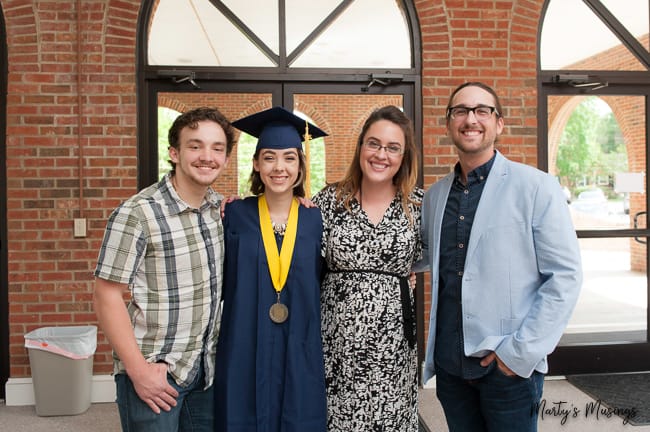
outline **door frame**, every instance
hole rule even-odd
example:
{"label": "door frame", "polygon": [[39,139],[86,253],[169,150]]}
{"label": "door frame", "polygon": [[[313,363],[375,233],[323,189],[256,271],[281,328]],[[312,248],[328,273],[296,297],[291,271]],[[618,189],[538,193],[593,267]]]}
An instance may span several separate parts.
{"label": "door frame", "polygon": [[[157,137],[152,139],[157,132],[157,92],[172,92],[203,91],[232,93],[241,92],[273,92],[273,105],[280,105],[292,109],[294,100],[285,92],[288,86],[306,86],[312,94],[323,86],[329,86],[327,91],[333,94],[339,89],[346,89],[354,94],[370,94],[395,92],[403,86],[409,87],[409,97],[404,99],[404,111],[413,121],[416,144],[422,150],[422,88],[421,71],[422,67],[420,26],[414,0],[400,0],[409,28],[412,62],[410,67],[387,70],[383,68],[292,68],[282,41],[277,67],[218,67],[170,65],[159,66],[147,64],[147,34],[155,0],[145,0],[141,6],[138,27],[137,63],[138,77],[137,87],[138,103],[138,187],[142,188],[155,181],[157,157],[152,160],[153,146],[157,146]],[[422,273],[417,275],[416,308],[418,315],[418,365],[423,364],[424,356],[424,278]],[[423,184],[423,158],[421,153],[418,186]],[[201,89],[197,89],[187,80],[179,81],[190,75]],[[285,21],[284,13],[281,9],[279,19]]]}
{"label": "door frame", "polygon": [[146,100],[146,107],[139,111],[144,114],[139,117],[138,124],[138,191],[158,181],[158,111],[158,93],[185,93],[196,91],[197,95],[203,93],[260,93],[271,94],[274,106],[282,99],[282,88],[280,84],[271,82],[237,82],[212,80],[200,83],[200,89],[195,89],[191,86],[177,83],[167,79],[158,79],[154,80],[147,80],[144,85],[145,89],[144,100]]}
{"label": "door frame", "polygon": [[[422,129],[422,111],[415,96],[416,89],[420,88],[418,82],[397,83],[382,87],[371,88],[364,83],[310,83],[290,82],[283,85],[283,100],[288,108],[294,106],[293,94],[334,94],[345,95],[389,94],[402,95],[404,113],[413,121],[415,145],[419,153],[419,160],[417,186],[423,187],[423,166]],[[429,326],[425,321],[425,296],[424,273],[417,273],[417,277],[415,296],[417,348],[418,365],[423,365],[425,354],[425,325]],[[421,368],[418,367],[418,375],[421,381]]]}
{"label": "door frame", "polygon": [[[9,294],[8,283],[8,243],[7,210],[6,143],[6,122],[2,121],[0,125],[0,189],[3,197],[0,201],[0,399],[5,399],[5,385],[10,375],[9,342],[9,305],[8,300]],[[7,105],[6,97],[7,93],[8,62],[7,57],[6,31],[4,14],[0,5],[0,113],[6,119]]]}
{"label": "door frame", "polygon": [[[153,76],[145,80],[140,87],[141,100],[146,101],[138,121],[138,190],[158,181],[157,118],[158,94],[180,92],[185,93],[193,91],[199,93],[261,93],[272,94],[272,102],[274,106],[280,105],[293,110],[294,94],[368,95],[385,94],[401,95],[403,99],[403,108],[406,115],[412,119],[416,147],[419,151],[418,186],[423,187],[422,115],[421,103],[416,95],[420,87],[418,78],[406,80],[385,85],[368,86],[368,75],[362,73],[355,79],[347,78],[338,82],[317,82],[310,80],[294,80],[286,81],[273,79],[263,80],[258,79],[248,80],[239,75],[239,80],[228,80],[208,79],[199,81],[199,88],[195,88],[188,82],[178,83],[165,77]],[[424,275],[420,272],[417,276],[417,289],[415,293],[416,307],[416,326],[418,350],[418,366],[424,363],[425,308]],[[334,78],[329,74],[328,79]]]}
{"label": "door frame", "polygon": [[[646,73],[626,72],[562,71],[545,71],[538,81],[539,98],[538,103],[538,168],[548,173],[548,96],[645,96],[645,130],[646,150],[645,173],[650,172],[650,100],[650,79]],[[603,343],[579,345],[558,346],[549,357],[549,375],[567,375],[574,374],[632,372],[648,370],[650,354],[650,308],[646,303],[646,341],[642,343]],[[577,238],[630,238],[634,237],[650,239],[650,224],[646,228],[607,230],[576,230]],[[604,87],[594,90],[589,88],[571,85],[571,76],[588,77],[589,82],[608,84]],[[650,293],[650,253],[646,245],[646,272],[647,288]],[[650,191],[648,175],[645,175],[646,191]],[[646,209],[648,209],[650,198],[646,192]]]}

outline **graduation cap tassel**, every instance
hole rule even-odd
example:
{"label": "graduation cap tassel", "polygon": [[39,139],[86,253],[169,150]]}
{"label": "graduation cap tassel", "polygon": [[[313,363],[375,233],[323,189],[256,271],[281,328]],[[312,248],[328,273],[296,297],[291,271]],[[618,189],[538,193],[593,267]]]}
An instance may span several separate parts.
{"label": "graduation cap tassel", "polygon": [[311,197],[310,182],[310,141],[311,137],[309,133],[309,123],[305,120],[305,126],[304,143],[305,149],[306,169],[305,190],[305,194],[307,198]]}

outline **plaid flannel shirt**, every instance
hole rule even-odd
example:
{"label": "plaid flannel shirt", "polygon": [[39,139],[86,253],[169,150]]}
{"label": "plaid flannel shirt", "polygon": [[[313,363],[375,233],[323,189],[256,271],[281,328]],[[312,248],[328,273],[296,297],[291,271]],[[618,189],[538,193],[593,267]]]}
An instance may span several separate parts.
{"label": "plaid flannel shirt", "polygon": [[[120,205],[109,218],[95,273],[96,277],[119,283],[129,284],[131,299],[128,306],[136,340],[146,360],[150,362],[165,361],[169,366],[169,371],[179,385],[188,385],[194,381],[203,360],[205,371],[205,389],[211,385],[214,377],[214,361],[220,317],[220,302],[223,277],[224,239],[220,211],[221,196],[210,188],[200,209],[190,208],[177,194],[172,186],[169,174],[159,182],[145,189]],[[114,352],[114,373],[124,372],[124,366]]]}

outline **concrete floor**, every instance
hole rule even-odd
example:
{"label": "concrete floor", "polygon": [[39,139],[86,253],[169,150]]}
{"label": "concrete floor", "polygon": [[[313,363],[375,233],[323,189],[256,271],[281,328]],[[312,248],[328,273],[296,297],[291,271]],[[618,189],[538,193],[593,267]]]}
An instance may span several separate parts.
{"label": "concrete floor", "polygon": [[[34,406],[7,407],[2,400],[0,404],[0,431],[18,432],[113,432],[120,430],[117,408],[114,403],[93,404],[85,413],[73,416],[37,417]],[[577,418],[569,417],[563,425],[561,416],[545,416],[539,420],[539,432],[596,432],[600,431],[615,432],[650,432],[650,426],[634,426],[630,424],[624,424],[622,418],[615,416],[608,418],[590,416],[585,418],[585,405],[592,399],[563,379],[551,378],[546,379],[543,398],[547,401],[547,405],[563,401],[569,406],[573,405],[580,412]],[[448,432],[442,410],[435,396],[435,389],[427,388],[420,391],[420,416],[428,432]]]}
{"label": "concrete floor", "polygon": [[13,406],[7,407],[2,400],[0,404],[0,431],[9,432],[119,432],[121,428],[116,403],[105,403],[91,404],[90,408],[82,414],[71,416],[41,417],[37,416],[34,406]]}

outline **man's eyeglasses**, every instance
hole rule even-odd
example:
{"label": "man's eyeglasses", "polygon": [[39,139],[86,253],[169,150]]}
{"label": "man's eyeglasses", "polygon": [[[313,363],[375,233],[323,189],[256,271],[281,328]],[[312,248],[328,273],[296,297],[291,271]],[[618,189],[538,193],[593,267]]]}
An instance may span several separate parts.
{"label": "man's eyeglasses", "polygon": [[447,113],[448,117],[455,120],[459,119],[463,119],[467,117],[472,111],[477,120],[485,120],[489,119],[494,112],[499,117],[499,112],[495,107],[484,105],[479,105],[474,107],[458,106],[453,106],[448,108]]}
{"label": "man's eyeglasses", "polygon": [[388,155],[395,156],[400,155],[404,152],[400,145],[392,144],[385,146],[383,146],[378,143],[374,141],[368,141],[364,143],[365,148],[370,151],[376,153],[380,151],[380,149],[384,149]]}

